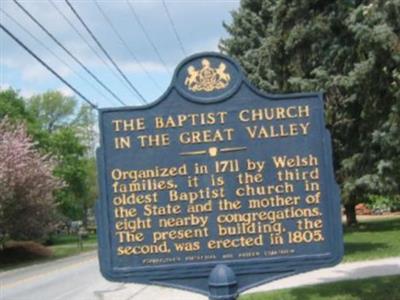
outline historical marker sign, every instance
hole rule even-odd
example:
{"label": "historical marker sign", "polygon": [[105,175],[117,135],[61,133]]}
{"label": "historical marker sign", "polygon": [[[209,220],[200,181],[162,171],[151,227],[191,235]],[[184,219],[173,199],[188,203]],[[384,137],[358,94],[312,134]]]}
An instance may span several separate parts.
{"label": "historical marker sign", "polygon": [[[178,66],[171,86],[159,100],[146,106],[102,109],[100,113],[101,146],[98,155],[101,196],[97,208],[100,265],[103,274],[108,280],[158,284],[184,288],[214,297],[220,284],[218,275],[223,275],[232,295],[264,282],[306,271],[333,265],[339,262],[343,253],[339,192],[333,176],[330,137],[324,125],[322,93],[279,95],[264,94],[252,87],[244,77],[239,67],[231,58],[215,53],[203,53],[187,58]],[[216,265],[215,274],[209,275]]]}

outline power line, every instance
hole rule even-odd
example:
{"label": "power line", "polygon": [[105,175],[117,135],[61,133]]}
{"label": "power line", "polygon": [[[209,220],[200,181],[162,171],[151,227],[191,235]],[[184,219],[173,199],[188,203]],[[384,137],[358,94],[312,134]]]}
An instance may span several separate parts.
{"label": "power line", "polygon": [[97,7],[104,18],[109,25],[120,41],[128,51],[134,60],[146,74],[148,77],[159,90],[161,90],[160,86],[158,84],[155,80],[138,59],[137,57],[120,34],[114,25],[111,20],[106,14],[99,4],[97,0],[95,0],[94,3]]}
{"label": "power line", "polygon": [[107,62],[105,60],[98,52],[87,40],[77,28],[68,18],[57,6],[52,0],[48,0],[48,1],[53,7],[63,18],[70,26],[81,39],[103,63],[112,74],[125,86],[129,89],[129,86],[125,83],[127,82],[123,81],[113,68],[111,68]]}
{"label": "power line", "polygon": [[167,6],[164,0],[162,0],[162,3],[167,16],[169,20],[169,21],[174,33],[179,45],[181,50],[186,57],[186,52],[181,39],[177,31],[176,27],[170,14]]}
{"label": "power line", "polygon": [[77,63],[87,72],[91,75],[90,76],[94,79],[105,89],[119,102],[123,105],[127,105],[113,92],[95,75],[77,58],[60,42],[59,42],[57,38],[52,34],[34,17],[18,2],[15,0],[13,0],[17,5],[25,14],[29,16],[29,18],[43,30],[55,43],[59,46]]}
{"label": "power line", "polygon": [[126,0],[127,3],[136,21],[139,25],[147,40],[152,47],[158,58],[160,60],[164,67],[167,72],[168,74],[169,72],[168,68],[167,66],[156,46],[150,37],[136,12],[134,8],[129,1],[130,0]]}
{"label": "power line", "polygon": [[114,61],[112,58],[93,33],[80,16],[69,1],[65,0],[65,1],[71,10],[88,32],[92,38],[107,57],[111,62],[120,74],[135,92],[144,103],[148,103],[147,102],[143,96],[135,87],[129,80],[126,76]]}
{"label": "power line", "polygon": [[97,106],[81,93],[66,80],[48,65],[42,60],[31,50],[21,41],[15,36],[4,26],[0,23],[0,28],[5,32],[16,42],[38,61],[48,70],[60,80],[65,84],[78,95],[94,109],[98,109]]}
{"label": "power line", "polygon": [[78,77],[82,80],[89,84],[92,88],[106,99],[108,99],[108,98],[105,94],[100,91],[89,81],[84,77],[82,76],[64,60],[35,36],[12,16],[2,9],[0,7],[0,11],[4,14],[10,19],[23,31],[27,34],[39,44],[52,54],[54,56],[63,64],[68,68]]}

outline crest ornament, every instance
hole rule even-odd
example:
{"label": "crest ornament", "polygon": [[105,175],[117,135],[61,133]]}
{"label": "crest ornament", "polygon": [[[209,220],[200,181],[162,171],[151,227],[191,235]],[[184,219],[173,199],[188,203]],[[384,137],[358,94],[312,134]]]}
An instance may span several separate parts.
{"label": "crest ornament", "polygon": [[226,65],[221,62],[217,68],[213,68],[210,63],[208,59],[201,60],[202,68],[198,70],[192,65],[187,68],[188,75],[185,80],[185,84],[190,91],[197,92],[203,91],[207,92],[211,92],[217,90],[224,89],[229,83],[231,79],[230,74],[226,72]]}

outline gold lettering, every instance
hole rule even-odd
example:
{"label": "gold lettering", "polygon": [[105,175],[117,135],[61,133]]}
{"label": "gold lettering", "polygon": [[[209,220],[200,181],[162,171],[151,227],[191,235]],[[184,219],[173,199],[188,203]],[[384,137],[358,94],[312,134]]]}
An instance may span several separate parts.
{"label": "gold lettering", "polygon": [[231,141],[233,140],[233,136],[234,130],[233,128],[224,128],[226,129],[209,130],[195,131],[183,132],[179,135],[179,139],[180,143],[185,144],[194,144],[218,142]]}
{"label": "gold lettering", "polygon": [[300,106],[279,107],[275,107],[256,109],[245,109],[240,111],[238,116],[240,121],[245,122],[264,121],[264,120],[268,121],[276,119],[278,120],[282,119],[291,119],[305,117],[309,117],[309,105],[298,105]]}
{"label": "gold lettering", "polygon": [[142,148],[147,147],[151,147],[168,146],[170,143],[170,139],[168,134],[157,134],[153,135],[141,135],[136,138],[140,141],[140,145]]}
{"label": "gold lettering", "polygon": [[122,131],[138,131],[146,129],[145,125],[144,118],[136,118],[138,119],[118,120],[112,120],[113,127],[115,132]]}
{"label": "gold lettering", "polygon": [[154,118],[155,129],[174,128],[180,128],[186,126],[199,126],[219,124],[224,124],[226,120],[227,112],[210,112],[208,113],[200,113],[184,114],[180,114],[176,116],[168,116],[164,117],[162,116],[158,116]]}
{"label": "gold lettering", "polygon": [[122,149],[129,148],[131,147],[131,143],[130,136],[125,136],[127,137],[115,137],[114,139],[115,149]]}

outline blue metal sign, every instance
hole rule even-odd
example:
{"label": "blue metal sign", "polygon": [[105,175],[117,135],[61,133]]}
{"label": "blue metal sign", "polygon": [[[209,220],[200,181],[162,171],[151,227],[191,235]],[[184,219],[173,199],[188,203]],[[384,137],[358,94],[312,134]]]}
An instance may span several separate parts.
{"label": "blue metal sign", "polygon": [[342,259],[343,249],[339,191],[333,176],[330,137],[324,125],[323,108],[323,95],[319,93],[272,95],[260,92],[249,84],[237,63],[229,57],[215,53],[202,53],[185,59],[177,68],[171,85],[159,100],[146,106],[102,109],[100,113],[101,146],[98,151],[98,163],[101,194],[96,213],[97,217],[101,273],[109,280],[163,285],[186,289],[207,295],[212,299],[235,299],[237,294],[256,285],[294,274],[337,264]]}

